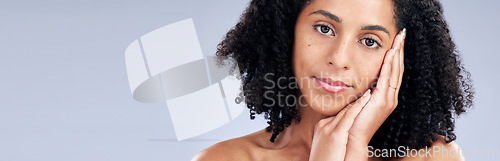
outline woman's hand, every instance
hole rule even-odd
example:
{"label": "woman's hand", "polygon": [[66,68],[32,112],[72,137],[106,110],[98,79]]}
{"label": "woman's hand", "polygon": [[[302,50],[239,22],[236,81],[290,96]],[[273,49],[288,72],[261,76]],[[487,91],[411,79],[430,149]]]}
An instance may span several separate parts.
{"label": "woman's hand", "polygon": [[398,102],[398,95],[404,69],[404,39],[406,35],[405,28],[393,41],[392,49],[387,52],[377,81],[377,85],[373,92],[369,90],[361,97],[356,101],[350,104],[333,117],[326,118],[318,122],[315,128],[310,156],[310,160],[325,161],[358,160],[367,160],[367,153],[366,149],[370,140],[377,130],[397,106]]}
{"label": "woman's hand", "polygon": [[[370,100],[356,118],[349,132],[349,141],[353,143],[347,146],[349,150],[350,146],[358,148],[362,145],[362,150],[358,150],[359,152],[363,151],[363,155],[367,153],[366,148],[373,135],[387,118],[394,110],[398,103],[398,96],[404,70],[404,41],[406,34],[406,29],[403,30],[394,41],[391,51],[389,51],[384,60],[376,87],[372,93],[372,96]],[[351,154],[348,150],[347,158],[355,157],[361,153]],[[366,158],[366,154],[362,156]]]}
{"label": "woman's hand", "polygon": [[355,102],[349,105],[341,111],[336,116],[323,119],[319,121],[316,125],[315,129],[312,143],[311,148],[310,161],[341,161],[345,159],[347,150],[346,145],[348,144],[349,130],[352,126],[355,119],[365,105],[367,104],[371,96],[369,89],[364,95]]}

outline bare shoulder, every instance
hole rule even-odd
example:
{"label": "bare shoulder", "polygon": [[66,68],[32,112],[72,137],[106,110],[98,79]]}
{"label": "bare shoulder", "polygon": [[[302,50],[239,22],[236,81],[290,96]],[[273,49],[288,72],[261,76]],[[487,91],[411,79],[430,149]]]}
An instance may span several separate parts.
{"label": "bare shoulder", "polygon": [[205,149],[197,154],[192,160],[193,161],[210,161],[243,160],[248,160],[245,158],[250,158],[250,154],[248,152],[247,147],[244,146],[245,139],[241,138],[237,138],[233,139],[220,142],[209,147],[209,148]]}
{"label": "bare shoulder", "polygon": [[462,150],[461,149],[457,143],[453,141],[449,143],[446,143],[445,138],[444,136],[439,136],[437,141],[433,143],[432,150],[432,151],[435,155],[429,160],[434,161],[434,160],[445,161],[463,161],[465,160],[462,154]]}
{"label": "bare shoulder", "polygon": [[255,142],[255,138],[263,132],[259,131],[248,135],[220,142],[211,146],[208,148],[198,153],[191,161],[232,161],[236,160],[241,161],[254,160],[252,155],[254,150],[258,147],[258,143]]}
{"label": "bare shoulder", "polygon": [[463,161],[465,160],[462,154],[462,150],[461,149],[457,143],[453,141],[449,143],[446,143],[445,138],[444,136],[438,136],[438,140],[434,142],[433,143],[432,147],[422,149],[418,150],[421,151],[421,155],[417,155],[414,151],[413,154],[415,155],[409,154],[411,156],[403,158],[403,161]]}

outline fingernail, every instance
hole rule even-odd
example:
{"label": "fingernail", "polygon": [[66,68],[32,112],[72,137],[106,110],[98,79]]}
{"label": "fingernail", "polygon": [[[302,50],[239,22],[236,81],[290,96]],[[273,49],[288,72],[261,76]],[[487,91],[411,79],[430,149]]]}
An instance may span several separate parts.
{"label": "fingernail", "polygon": [[402,31],[402,39],[405,39],[406,35],[406,29],[405,27]]}
{"label": "fingernail", "polygon": [[371,89],[368,89],[367,92],[365,92],[364,96],[366,96],[370,94],[371,94]]}
{"label": "fingernail", "polygon": [[398,50],[398,46],[396,46],[391,52],[391,56],[394,56],[397,50]]}

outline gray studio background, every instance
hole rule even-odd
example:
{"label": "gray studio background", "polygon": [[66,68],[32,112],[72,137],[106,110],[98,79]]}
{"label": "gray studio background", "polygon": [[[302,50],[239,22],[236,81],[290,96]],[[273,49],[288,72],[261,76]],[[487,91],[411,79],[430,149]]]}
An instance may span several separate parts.
{"label": "gray studio background", "polygon": [[[135,1],[127,0],[76,0],[72,1],[54,0],[0,0],[0,161],[149,161],[188,160],[199,151],[219,141],[244,135],[263,128],[267,125],[264,120],[249,121],[248,110],[233,121],[220,128],[194,138],[177,142],[168,111],[164,104],[144,104],[132,99],[125,70],[124,51],[130,43],[146,33],[175,22],[189,18],[193,18],[204,55],[213,55],[216,46],[226,31],[235,24],[249,0],[236,1],[232,0]],[[500,12],[497,8],[500,2],[493,0],[445,0],[443,3],[447,20],[450,26],[453,37],[463,55],[463,61],[473,76],[476,90],[475,108],[456,120],[457,141],[464,150],[467,160],[500,160],[500,142],[498,138],[500,118],[498,100],[500,88],[497,83],[500,78],[498,44],[500,23],[498,19]],[[493,154],[480,156],[475,155],[482,151],[492,151]]]}

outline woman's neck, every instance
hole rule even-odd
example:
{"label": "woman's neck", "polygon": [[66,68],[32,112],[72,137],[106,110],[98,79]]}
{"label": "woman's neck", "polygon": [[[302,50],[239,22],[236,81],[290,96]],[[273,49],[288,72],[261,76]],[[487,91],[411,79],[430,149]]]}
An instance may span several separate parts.
{"label": "woman's neck", "polygon": [[[302,147],[310,150],[312,143],[314,132],[315,127],[318,122],[322,119],[328,117],[314,111],[307,105],[296,104],[299,110],[301,119],[300,122],[292,121],[292,123],[285,131],[281,132],[276,139],[276,143],[277,147],[284,148],[291,146],[293,147],[298,146],[302,146]],[[303,98],[302,96],[297,98]]]}

